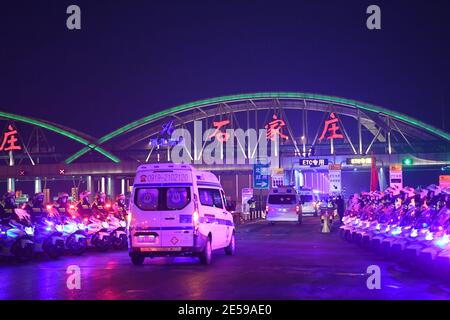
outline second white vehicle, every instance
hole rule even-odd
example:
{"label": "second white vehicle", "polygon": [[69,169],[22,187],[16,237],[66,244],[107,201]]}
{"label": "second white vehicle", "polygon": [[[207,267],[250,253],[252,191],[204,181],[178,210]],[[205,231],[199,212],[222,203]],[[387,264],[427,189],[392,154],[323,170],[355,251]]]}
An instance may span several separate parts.
{"label": "second white vehicle", "polygon": [[266,209],[266,220],[271,222],[282,221],[294,221],[300,224],[302,223],[302,210],[301,201],[300,197],[295,189],[291,187],[278,187],[270,190],[267,200]]}
{"label": "second white vehicle", "polygon": [[235,251],[235,229],[232,214],[226,210],[225,194],[216,176],[209,172],[199,171],[189,165],[177,164],[152,164],[148,165],[141,165],[137,170],[130,203],[131,216],[129,230],[129,254],[134,265],[141,265],[146,257],[187,255],[198,256],[203,264],[211,264],[212,250],[223,249],[227,255],[233,255]]}

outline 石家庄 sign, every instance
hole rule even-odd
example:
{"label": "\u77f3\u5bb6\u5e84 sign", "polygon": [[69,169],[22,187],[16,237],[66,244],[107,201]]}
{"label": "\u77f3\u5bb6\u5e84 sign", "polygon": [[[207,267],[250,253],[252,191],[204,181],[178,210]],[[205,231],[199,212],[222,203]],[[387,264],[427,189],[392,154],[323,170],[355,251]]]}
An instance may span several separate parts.
{"label": "\u77f3\u5bb6\u5e84 sign", "polygon": [[7,151],[5,152],[14,151],[18,151],[22,150],[22,148],[20,144],[18,144],[19,140],[18,139],[18,133],[16,129],[10,124],[9,124],[6,132],[4,132],[0,140],[0,151]]}

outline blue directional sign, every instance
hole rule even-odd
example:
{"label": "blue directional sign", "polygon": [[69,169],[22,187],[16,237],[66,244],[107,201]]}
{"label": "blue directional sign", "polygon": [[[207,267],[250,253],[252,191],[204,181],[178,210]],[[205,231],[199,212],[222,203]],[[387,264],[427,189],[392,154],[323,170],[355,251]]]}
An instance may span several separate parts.
{"label": "blue directional sign", "polygon": [[269,189],[270,185],[269,181],[270,177],[270,165],[268,164],[264,164],[258,163],[253,165],[253,188],[256,189]]}

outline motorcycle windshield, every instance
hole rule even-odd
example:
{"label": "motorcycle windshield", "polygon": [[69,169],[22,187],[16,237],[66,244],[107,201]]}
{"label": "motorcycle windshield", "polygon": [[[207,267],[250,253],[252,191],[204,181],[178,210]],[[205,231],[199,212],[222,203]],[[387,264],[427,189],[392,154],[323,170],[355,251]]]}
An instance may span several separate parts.
{"label": "motorcycle windshield", "polygon": [[449,222],[450,216],[450,209],[447,208],[447,207],[443,207],[445,208],[442,208],[433,220],[432,226],[435,228],[439,228],[440,227],[444,228],[444,224],[445,226],[448,220]]}
{"label": "motorcycle windshield", "polygon": [[416,207],[412,207],[414,208],[410,208],[400,219],[399,224],[401,226],[406,226],[411,225],[416,215],[417,208]]}
{"label": "motorcycle windshield", "polygon": [[391,216],[394,212],[394,208],[393,206],[389,206],[385,211],[381,213],[378,221],[381,223],[386,223],[390,221],[391,217]]}
{"label": "motorcycle windshield", "polygon": [[417,229],[426,228],[430,226],[433,215],[434,217],[435,211],[435,210],[431,208],[428,208],[421,212],[414,225],[415,228]]}

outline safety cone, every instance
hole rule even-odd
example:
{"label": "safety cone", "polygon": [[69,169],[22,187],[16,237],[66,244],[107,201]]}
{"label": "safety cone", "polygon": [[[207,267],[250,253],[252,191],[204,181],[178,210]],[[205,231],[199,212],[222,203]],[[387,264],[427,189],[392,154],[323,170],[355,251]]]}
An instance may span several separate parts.
{"label": "safety cone", "polygon": [[322,233],[330,233],[330,230],[328,222],[328,216],[324,216],[323,221]]}

